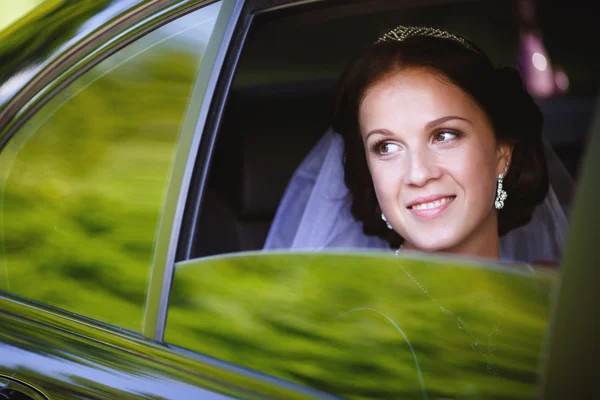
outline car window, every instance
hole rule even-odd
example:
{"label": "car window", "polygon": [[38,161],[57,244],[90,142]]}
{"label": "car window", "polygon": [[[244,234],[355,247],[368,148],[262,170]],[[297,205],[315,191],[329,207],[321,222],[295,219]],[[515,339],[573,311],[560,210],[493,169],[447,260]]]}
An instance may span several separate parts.
{"label": "car window", "polygon": [[[409,8],[401,2],[374,1],[368,11],[350,3],[329,9],[301,6],[257,16],[247,35],[228,95],[222,120],[210,154],[210,169],[205,169],[209,163],[203,158],[196,173],[208,176],[200,198],[192,199],[197,205],[184,219],[191,221],[185,236],[190,238],[184,259],[263,249],[273,229],[276,214],[290,233],[271,248],[288,248],[295,239],[293,225],[302,219],[302,205],[312,198],[307,188],[316,180],[319,160],[306,157],[330,129],[338,79],[346,64],[385,31],[399,24],[440,27],[473,38],[490,56],[495,65],[522,65],[523,76],[530,87],[540,83],[536,72],[555,89],[552,94],[534,98],[543,112],[545,149],[556,161],[549,164],[552,192],[547,202],[559,202],[565,212],[546,229],[538,229],[535,220],[527,229],[515,230],[502,242],[506,257],[522,261],[547,263],[556,267],[561,257],[570,207],[578,174],[577,170],[585,149],[592,107],[596,100],[597,76],[591,79],[594,69],[585,65],[583,51],[571,57],[557,24],[549,15],[561,15],[552,9],[561,7],[540,4],[539,18],[543,28],[554,40],[545,40],[548,72],[537,70],[531,61],[533,51],[521,32],[528,33],[533,29],[527,24],[520,24],[516,11],[501,1],[451,2]],[[556,232],[562,233],[552,237],[553,244],[541,257],[526,244],[542,238],[546,239]],[[298,199],[294,209],[282,207],[285,197]],[[536,46],[543,42],[541,34],[536,34]],[[536,216],[546,216],[541,206]],[[300,185],[289,185],[293,176]],[[448,19],[448,14],[461,17]],[[554,77],[548,75],[552,66]],[[491,23],[482,25],[482,19]],[[345,32],[342,38],[336,32]]]}
{"label": "car window", "polygon": [[172,292],[165,339],[169,343],[345,398],[435,399],[474,398],[534,398],[548,322],[550,298],[557,284],[557,273],[523,266],[495,266],[449,259],[353,253],[247,253],[193,260],[177,264]]}
{"label": "car window", "polygon": [[[440,27],[472,38],[488,52],[496,65],[521,65],[534,77],[525,81],[535,83],[537,66],[532,63],[543,55],[528,48],[520,33],[535,30],[530,23],[521,23],[514,10],[502,2],[450,2],[406,8],[399,2],[371,1],[368,6],[352,8],[357,3],[312,9],[306,4],[256,16],[245,40],[220,126],[210,160],[203,159],[197,172],[208,175],[189,234],[191,251],[176,266],[164,339],[171,344],[347,398],[535,398],[543,366],[543,350],[548,331],[549,306],[559,277],[558,271],[527,266],[491,265],[444,256],[432,257],[403,255],[397,260],[387,248],[384,255],[351,252],[345,253],[247,252],[262,249],[276,214],[286,225],[303,216],[297,208],[284,215],[278,211],[291,176],[329,128],[338,77],[348,61],[383,33],[399,24]],[[547,143],[565,165],[564,175],[569,183],[553,187],[564,188],[576,181],[589,125],[591,107],[596,101],[597,81],[585,81],[582,52],[572,59],[566,55],[573,48],[560,39],[557,21],[544,20],[544,32],[552,32],[553,42],[547,41],[546,68],[557,73],[549,78],[553,93],[535,97],[547,121],[543,134]],[[322,159],[305,163],[302,178],[309,182]],[[561,206],[568,211],[572,193],[555,193]],[[290,196],[308,201],[310,193],[297,189]],[[526,235],[519,242],[539,244]]]}
{"label": "car window", "polygon": [[179,133],[190,95],[220,8],[220,3],[214,3],[164,25],[109,57],[82,75],[42,107],[12,138],[0,154],[0,288],[10,293],[135,331],[140,331],[157,230]]}

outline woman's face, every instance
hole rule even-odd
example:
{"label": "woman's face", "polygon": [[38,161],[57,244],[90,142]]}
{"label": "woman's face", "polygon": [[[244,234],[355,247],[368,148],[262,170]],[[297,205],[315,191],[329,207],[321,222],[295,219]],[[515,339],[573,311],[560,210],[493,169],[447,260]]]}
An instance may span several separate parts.
{"label": "woman's face", "polygon": [[497,175],[503,172],[511,147],[497,144],[491,124],[482,110],[469,95],[437,73],[422,68],[401,70],[376,84],[368,90],[359,110],[360,127],[369,167],[380,206],[389,223],[405,240],[405,247],[429,251],[450,251],[460,253],[488,255],[482,249],[498,243],[497,214],[493,205],[496,194]]}

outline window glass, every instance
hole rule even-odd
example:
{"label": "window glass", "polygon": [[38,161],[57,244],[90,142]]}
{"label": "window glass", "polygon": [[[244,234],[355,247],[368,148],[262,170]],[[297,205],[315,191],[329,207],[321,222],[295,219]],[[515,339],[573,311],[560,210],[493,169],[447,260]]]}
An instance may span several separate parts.
{"label": "window glass", "polygon": [[194,260],[178,264],[172,291],[166,334],[167,342],[346,398],[384,398],[395,399],[534,398],[548,322],[550,298],[558,279],[557,272],[522,266],[493,266],[457,261],[443,262],[438,258],[413,258],[371,254],[278,253],[247,253]]}
{"label": "window glass", "polygon": [[[549,306],[559,273],[527,266],[485,265],[477,261],[462,262],[444,255],[414,259],[360,254],[298,254],[268,253],[220,255],[262,249],[274,215],[282,216],[282,225],[289,227],[306,214],[291,206],[288,213],[280,213],[280,200],[294,171],[305,162],[299,181],[313,183],[322,159],[308,161],[304,158],[329,127],[337,80],[348,61],[387,30],[401,24],[441,27],[471,37],[489,53],[496,65],[513,65],[520,60],[525,80],[533,89],[541,71],[535,71],[524,34],[532,25],[520,25],[519,16],[502,2],[460,2],[407,9],[401,3],[375,2],[366,10],[337,9],[321,14],[323,8],[287,10],[256,17],[247,37],[229,96],[204,192],[191,260],[178,264],[174,279],[165,338],[168,343],[347,398],[423,398],[438,399],[479,398],[536,398],[543,361],[543,350],[548,329]],[[535,96],[547,121],[543,132],[547,143],[574,167],[579,163],[597,89],[595,82],[590,95],[580,91],[583,75],[572,70],[571,88],[567,92],[558,67],[556,88],[545,97]],[[551,182],[565,211],[570,207],[570,187]],[[292,188],[288,197],[308,201],[312,193]],[[536,237],[523,235],[515,242],[540,245]],[[575,168],[567,168],[566,179],[576,177]],[[563,142],[568,143],[566,154],[560,151]],[[559,254],[550,266],[557,268]],[[556,56],[557,64],[569,60]],[[331,32],[344,32],[343,39]],[[561,45],[558,37],[551,45]],[[537,228],[542,235],[549,231]]]}
{"label": "window glass", "polygon": [[176,20],[156,30],[108,58],[80,77],[46,104],[11,140],[0,154],[0,287],[14,294],[136,331],[140,331],[150,268],[154,251],[155,239],[180,128],[197,74],[221,4],[215,3]]}

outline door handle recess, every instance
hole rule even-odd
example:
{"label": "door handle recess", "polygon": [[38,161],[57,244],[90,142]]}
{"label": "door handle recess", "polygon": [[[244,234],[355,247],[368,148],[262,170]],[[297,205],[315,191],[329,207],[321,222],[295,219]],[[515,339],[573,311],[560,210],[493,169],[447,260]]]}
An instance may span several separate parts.
{"label": "door handle recess", "polygon": [[4,390],[0,390],[0,400],[34,400],[33,398],[25,394],[14,389],[2,389]]}
{"label": "door handle recess", "polygon": [[5,376],[0,376],[0,400],[48,400],[48,398],[28,385],[19,382]]}

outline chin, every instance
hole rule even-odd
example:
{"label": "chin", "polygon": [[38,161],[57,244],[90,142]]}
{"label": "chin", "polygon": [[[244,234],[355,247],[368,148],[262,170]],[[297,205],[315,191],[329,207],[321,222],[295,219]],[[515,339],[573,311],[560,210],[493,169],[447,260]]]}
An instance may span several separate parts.
{"label": "chin", "polygon": [[454,248],[459,245],[460,241],[455,235],[450,236],[436,237],[432,235],[431,236],[420,238],[412,238],[415,240],[406,240],[419,250],[427,252],[441,252],[450,249]]}

